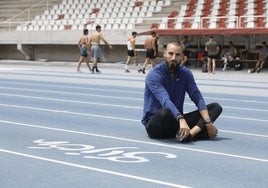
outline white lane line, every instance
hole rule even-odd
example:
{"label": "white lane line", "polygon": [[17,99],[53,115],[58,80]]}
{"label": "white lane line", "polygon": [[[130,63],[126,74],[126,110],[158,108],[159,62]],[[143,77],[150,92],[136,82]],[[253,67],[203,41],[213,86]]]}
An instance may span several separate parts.
{"label": "white lane line", "polygon": [[[123,118],[119,117],[109,116],[94,114],[82,113],[69,111],[63,110],[50,109],[42,108],[32,107],[26,106],[12,105],[0,103],[0,106],[2,106],[14,108],[19,108],[33,110],[43,111],[57,113],[65,113],[75,115],[86,116],[90,117],[94,117],[110,119],[123,120],[127,121],[140,122],[141,120],[127,118]],[[237,119],[249,121],[260,122],[268,122],[268,120],[263,119],[245,118],[233,116],[226,116],[222,115],[219,117],[223,118],[232,119],[238,120]]]}
{"label": "white lane line", "polygon": [[[121,105],[109,104],[101,103],[89,102],[73,100],[69,100],[53,98],[44,97],[30,96],[21,95],[11,94],[0,94],[0,96],[9,96],[23,98],[37,99],[42,100],[48,100],[52,101],[65,102],[81,104],[88,104],[92,105],[107,106],[115,107],[126,108],[137,109],[141,109],[141,107],[139,106],[131,106]],[[121,99],[121,97],[116,97],[117,99]]]}
{"label": "white lane line", "polygon": [[[134,100],[143,101],[143,97],[142,99],[140,98],[135,98],[118,96],[119,97],[114,96],[104,95],[88,94],[82,94],[72,93],[74,94],[82,96],[91,96],[104,98],[119,99],[130,100]],[[25,98],[30,97],[28,98],[33,97],[34,99],[34,96],[28,96],[30,95],[26,96],[20,95],[10,94],[6,94],[2,93],[1,95],[6,96],[24,97],[27,97]],[[48,91],[46,92],[52,93],[66,94],[70,94],[71,93],[65,92],[56,92]],[[43,92],[41,89],[40,92]],[[43,91],[45,92],[47,91]],[[48,97],[47,99],[49,99]]]}
{"label": "white lane line", "polygon": [[264,104],[268,104],[268,101],[263,101],[249,100],[235,99],[225,98],[211,97],[204,97],[207,99],[211,99],[219,101],[219,100],[224,101],[240,102],[251,103],[257,103]]}
{"label": "white lane line", "polygon": [[25,157],[35,159],[49,162],[54,163],[60,164],[77,168],[89,170],[104,173],[119,176],[137,180],[139,180],[152,183],[163,185],[171,187],[182,188],[192,188],[187,186],[186,186],[162,181],[148,178],[137,176],[132,175],[124,173],[97,168],[92,167],[78,164],[68,162],[57,160],[52,159],[38,156],[22,153],[8,150],[2,149],[0,147],[0,152],[8,153],[11,154]]}
{"label": "white lane line", "polygon": [[250,121],[261,122],[268,122],[268,120],[264,119],[258,119],[260,118],[256,119],[252,118],[248,118],[233,116],[227,116],[221,115],[220,118],[234,119],[239,120],[237,119],[242,120]]}
{"label": "white lane line", "polygon": [[[141,106],[133,106],[119,105],[107,104],[101,103],[97,103],[81,101],[73,100],[69,100],[54,98],[45,97],[41,97],[26,95],[9,94],[5,93],[1,93],[0,96],[18,97],[21,98],[29,98],[34,99],[47,100],[63,102],[75,103],[84,104],[99,105],[106,106],[110,106],[124,108],[143,109],[142,108]],[[126,97],[128,98],[122,97],[119,96],[119,97],[103,95],[87,94],[78,94],[85,96],[85,95],[90,96],[105,98],[119,99],[122,100],[133,100],[142,101],[145,99],[141,98],[134,98]],[[264,112],[268,112],[268,110],[264,109],[249,108],[233,107],[227,106],[223,106],[224,109],[231,109],[240,110],[253,111]],[[69,94],[71,93],[59,92],[51,92],[50,90],[50,93],[58,93],[65,94]],[[186,103],[188,102],[184,103],[191,106],[195,106],[194,105],[193,103]]]}
{"label": "white lane line", "polygon": [[259,137],[268,138],[268,135],[264,135],[251,133],[242,132],[234,131],[225,130],[221,129],[220,132],[230,133],[233,134],[237,134],[247,136],[252,136]]}
{"label": "white lane line", "polygon": [[[57,89],[61,88],[76,89],[88,90],[101,91],[113,92],[124,93],[131,93],[142,94],[145,92],[141,91],[142,92],[136,91],[129,91],[113,89],[112,89],[92,88],[75,86],[68,86],[52,84],[45,84],[27,83],[16,83],[12,82],[0,81],[0,83],[4,83],[20,85],[25,85],[40,86],[44,87],[45,86],[52,87],[56,87]],[[208,97],[203,97],[206,99],[211,99],[219,101],[231,101],[238,102],[253,103],[268,104],[268,101],[262,101],[250,100],[234,99],[226,98]],[[1,87],[7,89],[11,87],[9,87]],[[46,90],[39,90],[42,91],[46,91]],[[83,95],[88,95],[86,94],[80,94]],[[47,92],[49,92],[49,90],[47,90]],[[24,88],[19,88],[22,89]]]}
{"label": "white lane line", "polygon": [[85,132],[83,132],[71,130],[57,128],[42,126],[30,124],[16,122],[6,121],[0,120],[0,122],[13,125],[20,126],[35,128],[49,130],[63,132],[91,136],[105,138],[123,141],[138,143],[143,144],[158,146],[172,148],[190,151],[196,152],[205,153],[222,156],[237,158],[241,159],[250,160],[268,163],[268,159],[264,159],[260,158],[246,156],[233,154],[218,152],[206,150],[190,148],[186,147],[171,145],[153,142],[149,142],[131,139],[129,139],[117,137],[110,136],[97,134]]}
{"label": "white lane line", "polygon": [[45,87],[43,86],[54,87],[58,89],[61,88],[75,89],[87,90],[100,91],[110,92],[113,91],[111,92],[128,93],[134,93],[143,94],[143,90],[142,92],[131,90],[132,91],[126,90],[110,89],[97,88],[89,87],[73,86],[68,86],[52,84],[45,84],[29,83],[22,83],[12,82],[0,81],[0,83],[6,83],[8,84],[23,85],[38,86]]}
{"label": "white lane line", "polygon": [[34,69],[17,68],[6,68],[0,67],[0,71],[30,71]]}
{"label": "white lane line", "polygon": [[[57,110],[42,108],[33,107],[25,106],[14,105],[2,104],[0,102],[0,106],[10,107],[15,108],[20,108],[34,110],[44,111],[48,112],[59,113],[65,113],[75,115],[87,116],[92,117],[105,118],[110,119],[123,120],[136,122],[140,122],[141,120],[132,119],[128,118],[124,118],[111,116],[107,116],[94,114],[82,113],[69,111],[63,110]],[[268,122],[268,120],[263,119],[245,118],[233,116],[226,116],[222,115],[221,118],[234,119],[238,120],[237,119],[250,121],[259,122]]]}
{"label": "white lane line", "polygon": [[[223,109],[232,109],[239,110],[252,111],[267,112],[268,112],[268,108],[266,111],[266,109],[262,109],[250,108],[234,107],[223,105],[223,107],[222,105]],[[195,104],[191,103],[184,103],[191,106],[195,106]]]}
{"label": "white lane line", "polygon": [[[90,94],[86,92],[84,93],[73,92],[61,91],[54,91],[42,89],[41,90],[39,89],[31,89],[19,88],[3,87],[0,86],[0,88],[5,89],[11,90],[26,91],[31,91],[45,93],[52,93],[61,94],[70,95],[87,96],[94,96],[98,97],[113,98],[117,98],[129,100],[144,100],[140,98],[138,98],[124,97],[119,96],[119,97],[112,96],[108,95],[104,95]],[[132,90],[131,92],[129,91],[128,93],[132,93]],[[109,91],[110,93],[110,90],[107,90],[107,92]]]}
{"label": "white lane line", "polygon": [[94,114],[82,113],[68,111],[62,110],[54,110],[42,108],[30,107],[20,106],[16,105],[12,105],[0,104],[0,106],[12,107],[17,108],[27,109],[34,110],[50,112],[55,113],[62,113],[76,115],[92,117],[100,118],[113,119],[118,120],[131,121],[136,122],[140,122],[140,120],[133,119],[127,118],[123,118],[111,116],[107,116]]}

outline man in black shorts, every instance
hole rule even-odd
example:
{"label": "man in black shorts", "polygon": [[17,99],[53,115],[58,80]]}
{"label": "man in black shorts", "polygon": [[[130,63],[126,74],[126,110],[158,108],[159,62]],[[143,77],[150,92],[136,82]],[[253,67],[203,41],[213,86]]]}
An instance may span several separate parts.
{"label": "man in black shorts", "polygon": [[[217,55],[219,52],[219,47],[217,43],[213,38],[212,36],[210,37],[208,42],[206,42],[205,49],[206,53],[207,51],[208,63],[207,65],[208,73],[212,73],[215,74],[216,65],[216,61]],[[212,68],[211,66],[212,64]]]}
{"label": "man in black shorts", "polygon": [[150,36],[147,37],[145,41],[146,57],[143,67],[142,71],[143,73],[144,74],[145,74],[145,70],[147,65],[150,59],[153,68],[155,67],[156,63],[156,57],[157,53],[156,46],[156,39],[157,41],[156,36],[157,38],[156,32],[152,31]]}

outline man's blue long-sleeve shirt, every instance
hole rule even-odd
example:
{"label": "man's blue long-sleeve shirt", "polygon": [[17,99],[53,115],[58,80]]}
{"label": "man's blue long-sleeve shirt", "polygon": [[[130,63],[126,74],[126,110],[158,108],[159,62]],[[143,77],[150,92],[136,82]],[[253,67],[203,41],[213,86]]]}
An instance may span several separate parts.
{"label": "man's blue long-sleeve shirt", "polygon": [[178,66],[175,75],[172,80],[169,71],[168,66],[166,62],[161,62],[163,63],[157,65],[154,69],[149,72],[145,80],[144,103],[143,115],[142,122],[144,126],[154,113],[161,108],[166,108],[170,109],[175,118],[179,114],[183,114],[183,106],[186,92],[197,107],[199,111],[207,108],[204,100],[200,91],[197,86],[191,71],[186,68],[182,66]]}

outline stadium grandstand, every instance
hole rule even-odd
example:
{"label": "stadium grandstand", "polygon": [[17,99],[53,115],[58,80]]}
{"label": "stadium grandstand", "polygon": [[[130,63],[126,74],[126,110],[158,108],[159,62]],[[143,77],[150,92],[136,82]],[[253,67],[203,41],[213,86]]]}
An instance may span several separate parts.
{"label": "stadium grandstand", "polygon": [[102,60],[104,62],[117,62],[126,59],[126,40],[133,30],[138,32],[137,43],[138,48],[142,50],[145,37],[152,31],[156,31],[160,37],[160,50],[164,49],[166,43],[172,41],[177,41],[185,35],[189,36],[190,42],[189,50],[192,52],[190,59],[197,59],[197,52],[202,49],[209,36],[213,35],[214,37],[223,48],[228,46],[229,41],[233,41],[235,45],[239,50],[241,59],[256,60],[256,49],[260,47],[262,42],[267,39],[268,29],[268,0],[44,0],[40,1],[34,0],[0,0],[0,59],[26,59],[31,60],[46,59],[50,61],[77,61],[79,54],[77,42],[81,35],[84,28],[89,29],[89,34],[94,31],[96,25],[101,25],[103,34],[109,43],[114,47],[112,51],[107,50],[103,45],[102,49],[105,55]]}

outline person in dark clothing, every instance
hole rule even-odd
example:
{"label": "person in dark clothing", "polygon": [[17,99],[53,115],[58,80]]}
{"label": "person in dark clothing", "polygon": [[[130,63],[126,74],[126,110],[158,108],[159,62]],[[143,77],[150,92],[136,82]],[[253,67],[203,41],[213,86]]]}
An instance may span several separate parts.
{"label": "person in dark clothing", "polygon": [[210,37],[208,42],[206,42],[205,47],[205,51],[207,52],[208,62],[208,73],[212,73],[215,74],[216,66],[216,60],[220,51],[219,45],[217,43],[214,39],[212,35],[211,37]]}
{"label": "person in dark clothing", "polygon": [[[156,138],[160,139],[165,138],[176,138],[176,140],[182,142],[194,140],[216,138],[218,131],[214,123],[221,113],[223,108],[217,103],[213,103],[206,105],[201,93],[197,86],[193,75],[190,70],[180,64],[183,57],[183,47],[177,43],[169,43],[164,53],[165,60],[149,72],[145,80],[144,103],[142,122],[146,129],[147,133],[150,138]],[[184,113],[183,108],[186,93],[188,94],[191,100],[195,103],[197,110],[188,113]]]}

